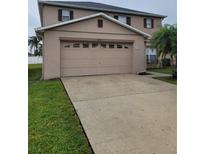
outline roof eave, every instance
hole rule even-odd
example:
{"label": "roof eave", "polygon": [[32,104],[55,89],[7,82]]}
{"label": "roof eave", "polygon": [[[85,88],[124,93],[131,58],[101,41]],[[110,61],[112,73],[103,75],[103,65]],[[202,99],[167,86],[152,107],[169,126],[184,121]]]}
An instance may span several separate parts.
{"label": "roof eave", "polygon": [[56,27],[63,26],[69,24],[75,23],[81,21],[82,21],[96,17],[101,16],[109,20],[111,20],[111,21],[120,25],[137,33],[142,35],[146,38],[150,38],[152,36],[144,32],[133,27],[126,24],[122,23],[119,21],[101,12],[96,14],[95,14],[80,18],[75,19],[68,21],[64,22],[51,25],[43,27],[40,27],[35,29],[36,33],[42,33],[46,30],[48,30]]}
{"label": "roof eave", "polygon": [[168,16],[163,15],[155,14],[150,13],[146,14],[142,12],[141,14],[140,12],[138,13],[126,11],[119,11],[108,9],[99,9],[92,7],[88,7],[76,5],[68,4],[63,4],[55,2],[51,2],[41,1],[39,0],[38,3],[42,5],[44,4],[48,5],[57,6],[68,7],[77,8],[84,9],[102,11],[112,12],[119,13],[130,14],[134,15],[138,15],[152,17],[162,18],[163,19],[167,17]]}

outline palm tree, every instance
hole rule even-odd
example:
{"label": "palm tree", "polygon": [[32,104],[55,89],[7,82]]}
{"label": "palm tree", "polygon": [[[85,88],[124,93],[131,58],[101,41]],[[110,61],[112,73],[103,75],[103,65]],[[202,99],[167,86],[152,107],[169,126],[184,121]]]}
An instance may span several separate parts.
{"label": "palm tree", "polygon": [[151,45],[153,49],[154,47],[157,51],[158,56],[162,56],[163,59],[167,54],[169,54],[174,57],[177,55],[177,29],[175,25],[165,25],[164,27],[160,28],[160,30],[154,34],[151,40]]}
{"label": "palm tree", "polygon": [[30,36],[28,40],[28,44],[30,47],[31,52],[33,48],[34,51],[34,55],[36,56],[38,56],[42,55],[42,44],[40,40],[35,36],[31,36],[31,38]]}
{"label": "palm tree", "polygon": [[[158,57],[160,57],[165,58],[167,54],[171,56],[171,58],[173,64],[173,59],[174,57],[177,61],[177,29],[176,25],[165,25],[164,27],[160,28],[160,30],[154,34],[151,40],[151,47],[156,49]],[[176,69],[172,71],[176,74]],[[176,64],[175,65],[176,67]]]}
{"label": "palm tree", "polygon": [[40,56],[42,55],[42,46],[43,48],[42,43],[39,42],[38,51],[37,55]]}
{"label": "palm tree", "polygon": [[177,58],[177,29],[176,25],[174,25],[170,27],[170,34],[171,32],[170,37],[172,44],[171,42],[172,47],[171,56],[172,56],[176,58]]}

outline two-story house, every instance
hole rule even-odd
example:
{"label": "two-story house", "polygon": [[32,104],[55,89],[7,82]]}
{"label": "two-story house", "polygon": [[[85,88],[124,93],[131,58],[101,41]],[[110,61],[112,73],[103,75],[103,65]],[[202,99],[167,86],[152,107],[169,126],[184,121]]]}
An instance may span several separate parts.
{"label": "two-story house", "polygon": [[148,49],[147,42],[154,32],[156,32],[161,26],[161,22],[166,16],[156,14],[138,11],[99,3],[89,2],[50,1],[38,1],[39,13],[40,13],[41,27],[37,28],[36,31],[38,37],[42,38],[43,44],[43,79],[48,79],[69,76],[94,75],[101,74],[137,73],[146,71],[146,50]]}

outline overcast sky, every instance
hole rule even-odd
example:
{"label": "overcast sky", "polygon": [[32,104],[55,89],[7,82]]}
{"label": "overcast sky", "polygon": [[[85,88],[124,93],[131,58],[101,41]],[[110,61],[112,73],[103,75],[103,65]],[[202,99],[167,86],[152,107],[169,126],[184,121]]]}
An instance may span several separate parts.
{"label": "overcast sky", "polygon": [[[127,8],[136,10],[148,12],[165,15],[168,16],[168,17],[164,19],[163,23],[174,24],[178,23],[177,22],[176,9],[177,11],[176,0],[74,0],[77,1],[90,1],[103,3],[113,5]],[[35,35],[34,28],[39,27],[40,25],[40,20],[37,3],[37,0],[28,0],[28,35],[30,36]],[[60,0],[62,1],[64,0]]]}

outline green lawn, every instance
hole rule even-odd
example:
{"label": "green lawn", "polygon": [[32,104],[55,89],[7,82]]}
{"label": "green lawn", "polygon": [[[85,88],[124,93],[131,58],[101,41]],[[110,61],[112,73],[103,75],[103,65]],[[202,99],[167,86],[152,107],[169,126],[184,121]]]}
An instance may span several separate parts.
{"label": "green lawn", "polygon": [[174,67],[166,67],[164,68],[158,68],[148,69],[148,71],[157,72],[159,73],[172,74],[173,68]]}
{"label": "green lawn", "polygon": [[28,143],[29,154],[36,154],[40,153],[45,154],[52,154],[56,153],[61,154],[91,154],[92,152],[89,146],[87,139],[84,134],[78,118],[70,101],[66,93],[60,80],[50,80],[44,81],[40,80],[41,74],[41,65],[29,65],[28,75],[29,79],[28,92],[29,103],[28,107],[29,113],[29,126],[28,124],[29,145]]}
{"label": "green lawn", "polygon": [[177,84],[177,80],[176,80],[171,77],[154,77],[154,79],[156,79],[167,82],[173,84],[177,85],[175,84]]}

